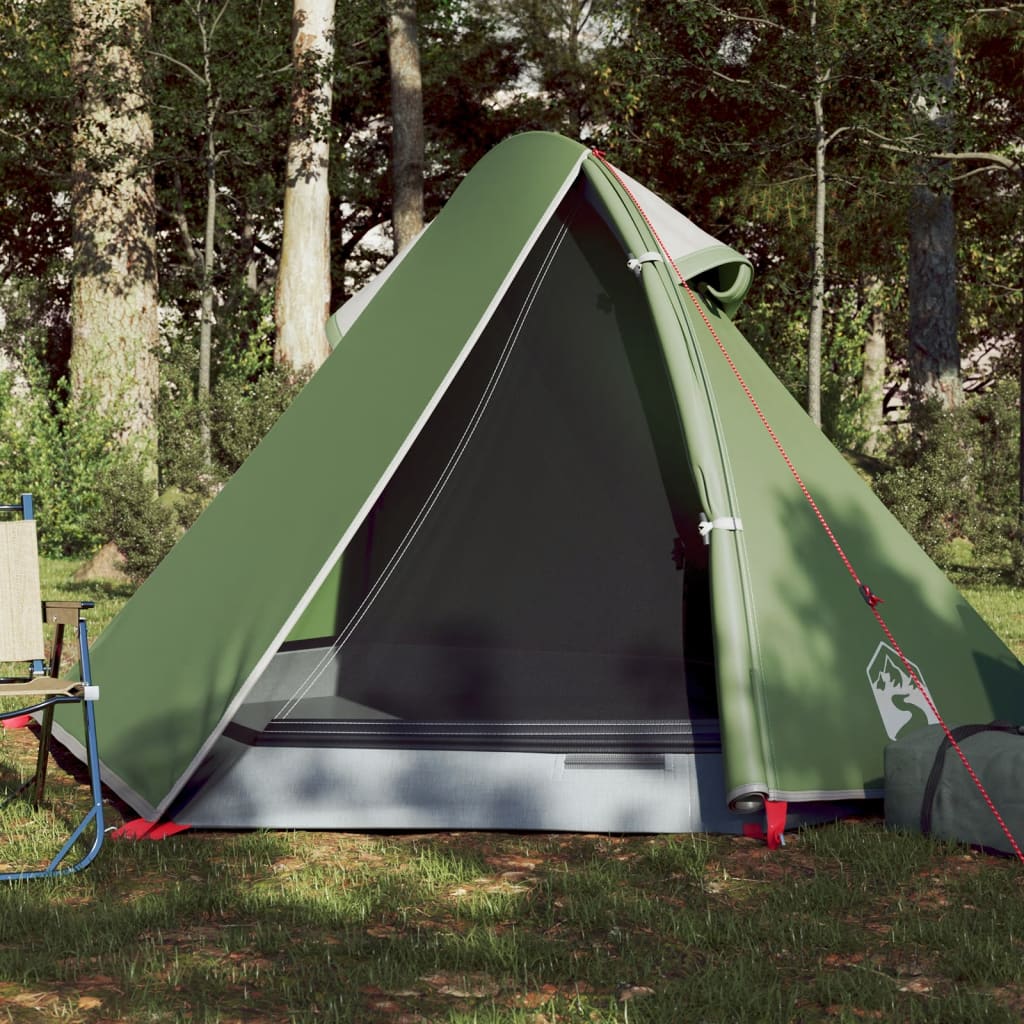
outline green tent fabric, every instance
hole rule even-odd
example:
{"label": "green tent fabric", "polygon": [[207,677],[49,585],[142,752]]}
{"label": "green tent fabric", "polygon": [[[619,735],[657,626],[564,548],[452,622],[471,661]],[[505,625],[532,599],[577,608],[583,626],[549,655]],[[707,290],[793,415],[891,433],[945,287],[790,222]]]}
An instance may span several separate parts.
{"label": "green tent fabric", "polygon": [[860,578],[877,595],[891,632],[949,723],[1024,718],[1021,666],[805,416],[732,322],[751,281],[751,265],[599,156],[560,136],[532,132],[506,141],[481,161],[415,245],[327,327],[336,349],[271,432],[94,645],[93,673],[103,692],[100,725],[105,781],[142,814],[211,826],[382,827],[540,827],[663,830],[740,827],[744,810],[764,799],[814,805],[881,796],[883,748],[891,737],[934,720],[764,423],[766,419]]}

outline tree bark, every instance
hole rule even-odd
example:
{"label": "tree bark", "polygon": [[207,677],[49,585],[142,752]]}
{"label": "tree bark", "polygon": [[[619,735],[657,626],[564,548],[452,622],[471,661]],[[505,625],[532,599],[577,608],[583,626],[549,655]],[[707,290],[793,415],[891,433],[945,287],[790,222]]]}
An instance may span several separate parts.
{"label": "tree bark", "polygon": [[396,255],[409,245],[424,227],[424,137],[422,83],[418,37],[417,9],[415,0],[388,0],[388,31],[392,113],[392,150],[394,247]]}
{"label": "tree bark", "polygon": [[214,131],[214,105],[212,93],[208,95],[207,152],[207,188],[202,267],[199,356],[197,390],[200,420],[200,439],[204,462],[209,467],[212,462],[211,411],[211,379],[214,314],[214,295],[213,278],[216,256],[215,242],[217,205],[216,146]]}
{"label": "tree bark", "polygon": [[938,400],[946,410],[961,406],[964,398],[958,336],[959,306],[957,294],[955,220],[952,196],[938,193],[921,184],[914,188],[911,202],[909,272],[909,363],[912,400],[917,401]]}
{"label": "tree bark", "polygon": [[119,438],[141,462],[144,476],[155,484],[157,440],[155,412],[159,378],[157,355],[158,313],[155,232],[155,193],[151,161],[153,133],[144,81],[143,55],[150,28],[149,0],[72,0],[73,38],[72,70],[78,101],[73,139],[74,159],[72,193],[73,249],[71,388],[74,400],[88,403],[117,422]]}
{"label": "tree bark", "polygon": [[862,421],[868,435],[863,448],[866,454],[873,455],[879,450],[882,429],[884,424],[884,391],[887,354],[887,343],[884,313],[881,302],[882,286],[879,280],[875,279],[869,282],[867,289],[870,310],[869,331],[864,345],[861,390],[864,411]]}
{"label": "tree bark", "polygon": [[[931,175],[913,187],[910,203],[908,284],[909,301],[908,352],[911,400],[916,403],[937,399],[946,410],[960,406],[964,400],[958,332],[959,322],[955,217],[949,163],[930,167]],[[947,144],[936,148],[951,148],[953,128],[949,112],[951,95],[955,86],[955,55],[952,35],[932,33],[926,41],[926,48],[944,69],[924,85],[913,103],[920,123],[934,138]]]}
{"label": "tree bark", "polygon": [[324,328],[330,313],[331,294],[328,172],[329,160],[329,122],[332,100],[331,73],[335,0],[294,0],[293,31],[293,56],[296,78],[293,100],[292,128],[288,152],[282,243],[275,298],[276,343],[274,360],[297,369],[317,369],[331,353]]}
{"label": "tree bark", "polygon": [[826,173],[826,153],[827,143],[824,128],[823,81],[818,76],[813,97],[813,106],[815,122],[815,207],[812,270],[812,285],[808,345],[808,413],[816,426],[821,427],[821,388],[822,344],[825,292]]}

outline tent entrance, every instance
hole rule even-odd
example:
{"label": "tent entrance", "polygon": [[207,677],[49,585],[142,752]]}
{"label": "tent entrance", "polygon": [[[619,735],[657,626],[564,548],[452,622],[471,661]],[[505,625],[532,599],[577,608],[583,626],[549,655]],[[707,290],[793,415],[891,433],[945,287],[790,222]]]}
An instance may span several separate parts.
{"label": "tent entrance", "polygon": [[[579,188],[567,198],[512,284],[470,356],[328,579],[226,732],[247,745],[631,753],[717,751],[719,742],[704,549],[692,532],[698,510],[688,464],[657,338],[638,281],[627,269],[621,247]],[[687,565],[680,569],[676,539],[686,530]]]}

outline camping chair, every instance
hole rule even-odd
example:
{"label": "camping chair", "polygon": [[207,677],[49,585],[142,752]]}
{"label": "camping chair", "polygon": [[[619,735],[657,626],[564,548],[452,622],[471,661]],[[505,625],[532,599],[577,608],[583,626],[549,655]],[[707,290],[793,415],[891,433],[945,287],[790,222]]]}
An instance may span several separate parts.
{"label": "camping chair", "polygon": [[[14,513],[17,518],[0,521],[0,660],[6,673],[11,662],[27,663],[27,675],[15,677],[0,674],[0,698],[15,698],[20,705],[17,709],[0,711],[0,721],[39,715],[39,748],[35,775],[0,806],[5,808],[10,800],[34,785],[36,804],[43,797],[54,709],[57,704],[76,703],[82,705],[85,727],[86,758],[90,777],[92,806],[45,869],[0,873],[0,882],[59,876],[82,870],[96,857],[104,840],[104,827],[94,706],[99,690],[91,681],[87,629],[81,610],[92,607],[92,602],[60,601],[41,602],[36,532],[31,495],[25,494],[17,505],[0,505],[2,514]],[[66,626],[78,628],[81,682],[58,679]],[[95,832],[91,847],[80,859],[63,862],[91,824]],[[43,631],[43,621],[54,627],[50,662],[46,664]]]}

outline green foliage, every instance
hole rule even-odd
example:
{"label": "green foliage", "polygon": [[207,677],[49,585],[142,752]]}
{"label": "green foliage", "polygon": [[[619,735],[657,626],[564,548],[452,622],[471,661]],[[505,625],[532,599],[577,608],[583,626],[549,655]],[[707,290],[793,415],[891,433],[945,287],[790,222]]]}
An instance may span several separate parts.
{"label": "green foliage", "polygon": [[154,4],[150,75],[155,99],[152,109],[155,139],[154,166],[159,208],[158,226],[172,243],[159,248],[162,301],[192,315],[198,307],[202,275],[200,267],[207,216],[209,174],[215,175],[218,197],[215,225],[216,263],[213,283],[219,294],[218,325],[246,301],[247,273],[254,266],[259,280],[269,275],[279,239],[280,204],[283,196],[291,79],[289,68],[292,4],[274,0],[253,5],[242,3],[209,4],[178,0]]}
{"label": "green foliage", "polygon": [[233,376],[223,376],[215,387],[211,420],[213,446],[216,460],[221,471],[229,475],[237,469],[276,421],[308,379],[309,374],[297,374],[286,368],[274,366],[252,381]]}
{"label": "green foliage", "polygon": [[[822,430],[840,451],[860,452],[869,436],[863,422],[866,399],[861,394],[864,343],[871,311],[852,288],[834,288],[826,296],[826,323],[823,344],[822,399]],[[767,282],[748,297],[737,321],[747,338],[794,397],[805,407],[807,390],[807,319],[805,306],[782,282]]]}
{"label": "green foliage", "polygon": [[195,393],[198,353],[195,337],[188,330],[168,330],[158,408],[160,488],[174,488],[187,495],[209,496],[210,491],[234,473],[306,382],[308,374],[296,374],[272,363],[272,323],[265,317],[255,323],[247,340],[228,337],[215,354],[214,379],[210,408],[212,463],[206,464],[200,441],[200,403]]}
{"label": "green foliage", "polygon": [[863,448],[869,433],[864,427],[866,398],[861,393],[864,344],[868,332],[871,309],[850,289],[836,289],[826,296],[827,308],[826,334],[823,343],[822,399],[822,429],[839,451],[860,452]]}
{"label": "green foliage", "polygon": [[1011,564],[1018,574],[1022,558],[1022,540],[1017,490],[1019,421],[1018,398],[1013,383],[1006,381],[981,395],[970,398],[961,409],[946,413],[935,403],[924,405],[915,412],[911,430],[892,444],[888,468],[875,479],[875,491],[937,564],[949,567],[957,561],[953,541],[966,538],[973,547],[975,560],[995,564]]}
{"label": "green foliage", "polygon": [[102,540],[93,524],[101,502],[102,481],[122,457],[116,444],[117,424],[67,399],[65,390],[49,389],[44,370],[31,359],[25,363],[21,380],[11,371],[0,374],[0,494],[33,493],[38,506],[40,551],[52,555],[86,552]]}
{"label": "green foliage", "polygon": [[145,479],[138,463],[125,461],[112,466],[102,479],[99,491],[100,500],[92,525],[98,536],[114,542],[124,557],[124,570],[134,583],[139,584],[152,572],[176,541],[180,531],[174,507],[159,500],[150,482]]}
{"label": "green foliage", "polygon": [[8,1],[0,5],[0,197],[0,270],[5,278],[11,271],[48,277],[54,263],[64,263],[71,236],[67,196],[71,170],[70,153],[73,111],[69,40],[71,36],[67,0],[33,0],[29,3]]}
{"label": "green foliage", "polygon": [[[180,345],[169,352],[161,366],[161,383],[157,406],[158,433],[159,437],[158,456],[159,483],[162,488],[171,487],[193,492],[201,488],[200,481],[209,476],[209,469],[206,465],[200,438],[200,406],[194,392],[198,354],[196,349]],[[207,486],[213,481],[206,479]]]}

